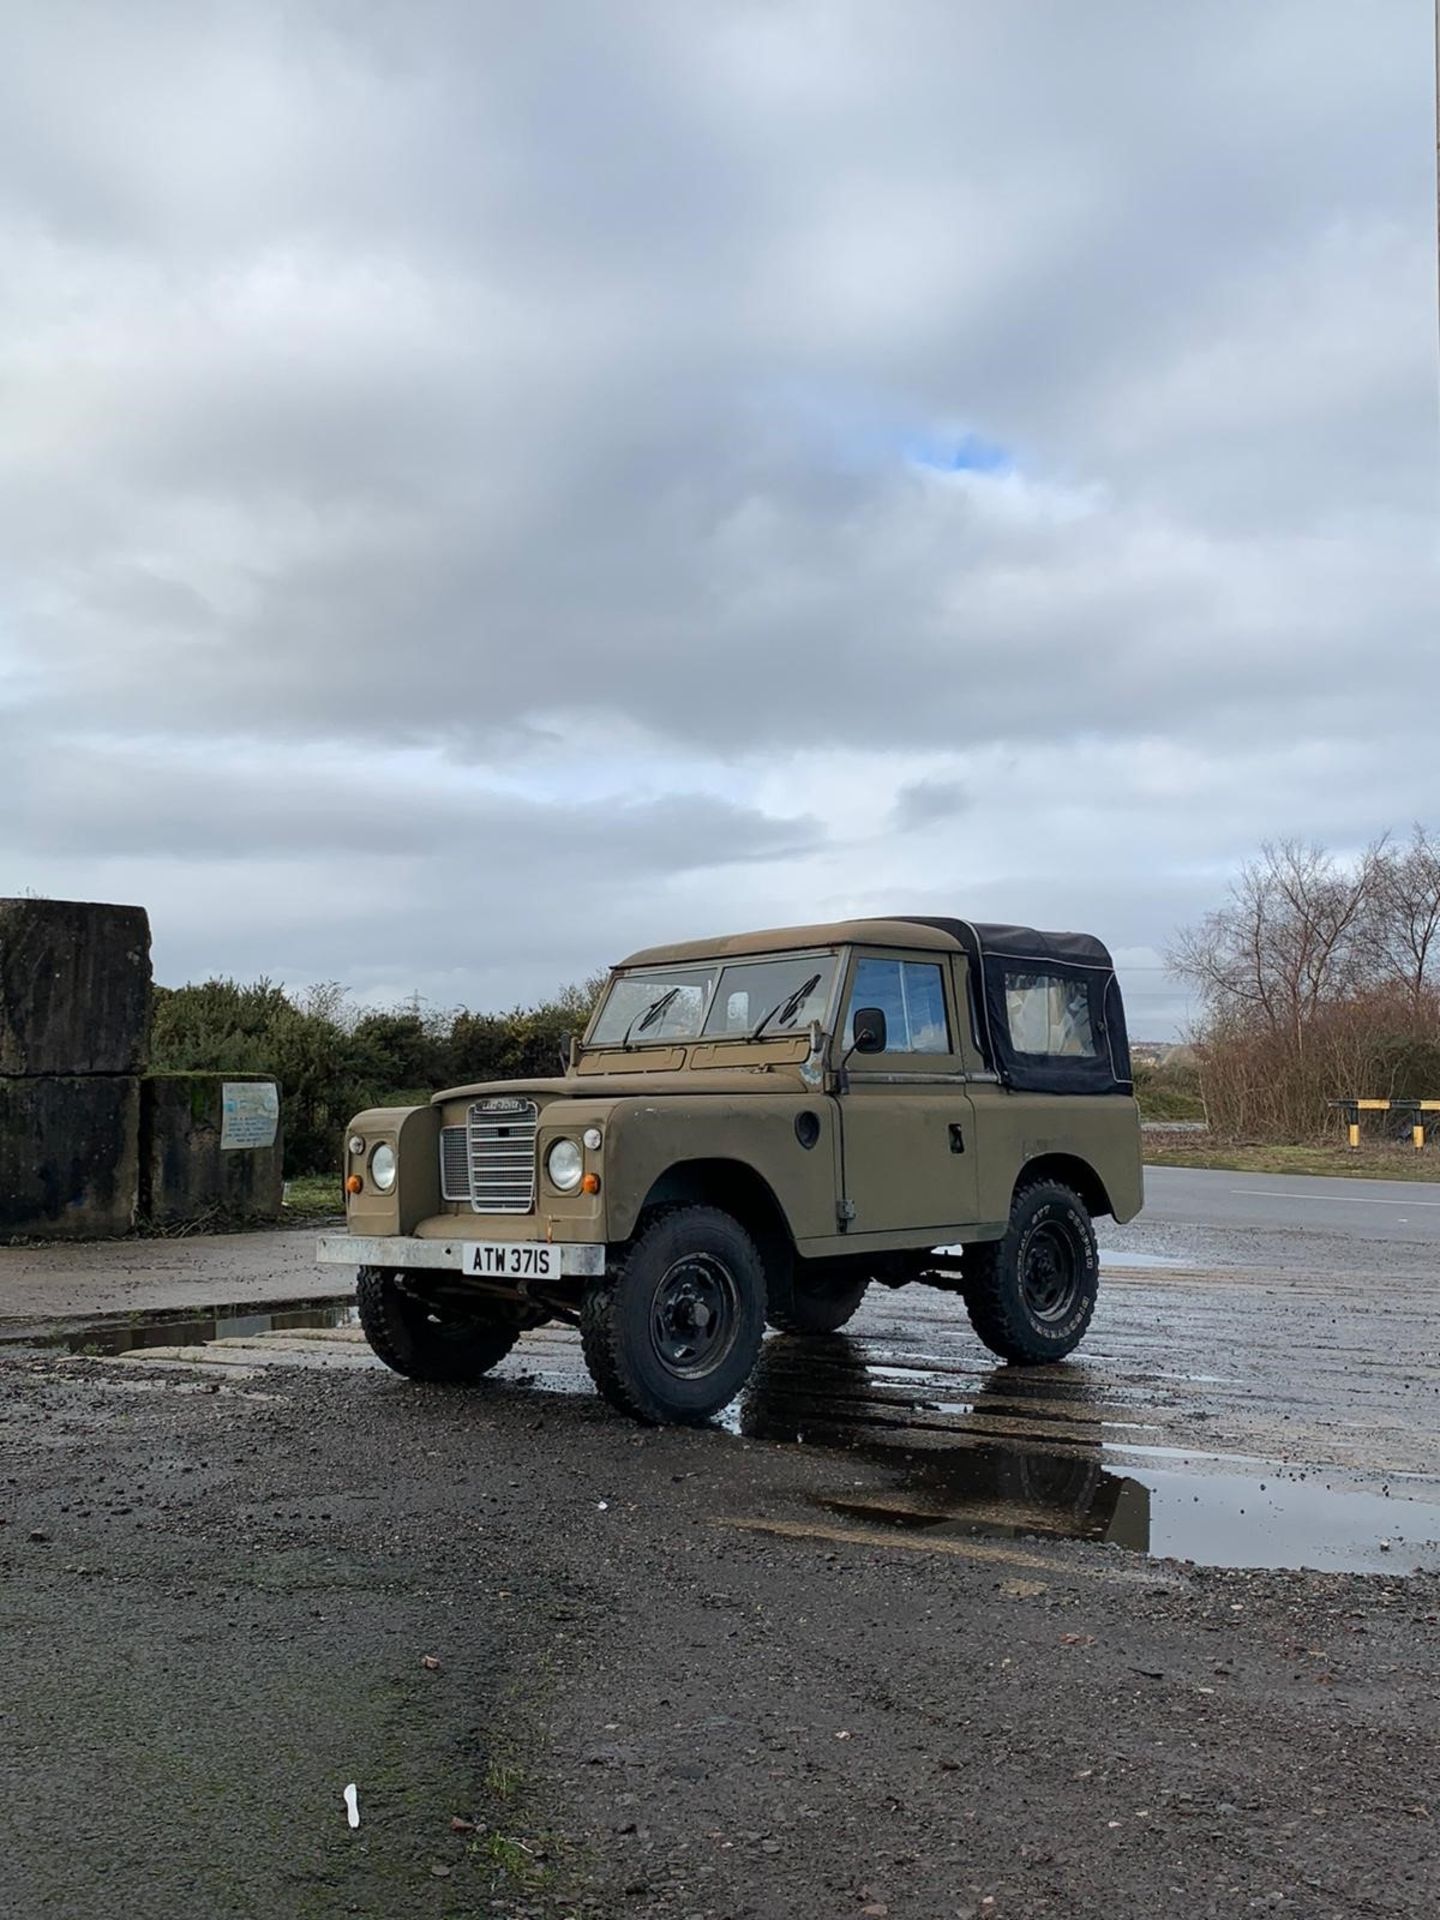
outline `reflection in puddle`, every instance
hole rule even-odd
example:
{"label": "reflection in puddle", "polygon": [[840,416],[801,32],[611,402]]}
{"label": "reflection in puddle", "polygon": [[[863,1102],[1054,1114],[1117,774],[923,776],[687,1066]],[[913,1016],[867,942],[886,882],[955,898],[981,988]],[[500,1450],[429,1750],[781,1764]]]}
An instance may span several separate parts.
{"label": "reflection in puddle", "polygon": [[738,1406],[738,1429],[752,1439],[815,1445],[884,1469],[891,1479],[886,1490],[831,1493],[820,1504],[852,1518],[945,1534],[1025,1535],[1083,1540],[1216,1566],[1407,1572],[1417,1565],[1440,1566],[1440,1507],[1327,1485],[1266,1463],[1246,1461],[1247,1473],[1205,1471],[1221,1456],[1183,1454],[1202,1471],[1182,1472],[1146,1465],[1115,1471],[1103,1464],[1106,1430],[1125,1453],[1169,1454],[1170,1449],[1140,1449],[1119,1438],[1098,1384],[1078,1365],[1022,1371],[1000,1366],[980,1378],[966,1402],[928,1399],[926,1375],[867,1363],[865,1345],[843,1334],[819,1340],[771,1339]]}
{"label": "reflection in puddle", "polygon": [[107,1315],[52,1331],[0,1336],[0,1343],[81,1355],[110,1356],[150,1347],[201,1346],[216,1340],[244,1338],[287,1330],[332,1328],[359,1323],[353,1295],[317,1299],[280,1301],[261,1309],[249,1306],[211,1307],[198,1314],[191,1308],[147,1316]]}
{"label": "reflection in puddle", "polygon": [[[1340,1485],[1342,1475],[1253,1456],[1163,1445],[1166,1389],[1124,1383],[1082,1362],[1041,1368],[979,1367],[958,1352],[841,1334],[816,1339],[768,1338],[751,1381],[717,1423],[757,1441],[807,1444],[832,1456],[838,1476],[850,1460],[872,1469],[864,1484],[835,1484],[822,1503],[849,1517],[939,1536],[977,1533],[1079,1540],[1212,1565],[1406,1573],[1415,1566],[1440,1567],[1440,1506]],[[324,1364],[324,1330],[354,1328],[357,1316],[352,1295],[136,1316],[114,1314],[33,1333],[0,1333],[0,1343],[104,1356],[150,1348],[185,1349],[276,1334],[275,1355],[295,1364]],[[570,1394],[591,1391],[573,1332],[549,1326],[528,1337],[497,1373],[496,1384]],[[1162,1378],[1205,1384],[1206,1375],[1172,1373]],[[282,1336],[307,1330],[322,1337],[287,1341]]]}

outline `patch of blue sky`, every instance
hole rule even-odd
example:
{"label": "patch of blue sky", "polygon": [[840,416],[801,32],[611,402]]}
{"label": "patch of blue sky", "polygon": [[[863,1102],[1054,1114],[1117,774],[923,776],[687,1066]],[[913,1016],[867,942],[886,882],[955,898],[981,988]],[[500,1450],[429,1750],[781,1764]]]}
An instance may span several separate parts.
{"label": "patch of blue sky", "polygon": [[1001,443],[970,431],[960,433],[929,431],[908,437],[904,446],[905,457],[914,464],[942,472],[954,473],[967,472],[985,475],[996,475],[1011,472],[1015,463],[1011,451]]}
{"label": "patch of blue sky", "polygon": [[824,380],[785,383],[765,396],[771,406],[777,399],[785,416],[844,469],[863,473],[900,463],[944,473],[996,476],[1013,472],[1017,464],[1013,448],[954,419],[920,425],[914,409],[897,395]]}

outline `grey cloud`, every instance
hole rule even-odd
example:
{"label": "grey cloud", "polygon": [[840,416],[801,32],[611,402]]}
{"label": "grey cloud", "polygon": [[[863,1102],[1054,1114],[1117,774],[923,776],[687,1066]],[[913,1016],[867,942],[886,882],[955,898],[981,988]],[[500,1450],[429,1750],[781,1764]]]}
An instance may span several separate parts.
{"label": "grey cloud", "polygon": [[[505,891],[515,943],[543,919],[557,955],[570,937],[537,901],[605,893],[648,912],[634,879],[680,875],[692,841],[716,848],[715,922],[750,920],[755,864],[780,863],[805,919],[832,843],[805,806],[774,818],[746,796],[800,753],[841,746],[893,756],[900,799],[876,840],[942,817],[947,776],[909,772],[910,760],[1002,743],[1045,758],[1043,806],[1023,832],[1058,834],[1089,745],[1155,742],[1250,783],[1239,834],[1336,817],[1328,764],[1357,755],[1382,769],[1339,812],[1357,839],[1414,807],[1386,770],[1422,750],[1436,693],[1430,66],[1425,20],[1398,0],[1357,12],[1335,0],[1001,9],[972,0],[689,8],[622,0],[598,12],[439,0],[317,8],[34,0],[0,80],[0,709],[26,744],[11,756],[7,852],[42,884],[148,848],[134,881],[180,897],[186,863],[289,855],[276,888],[361,825],[393,865],[416,864],[404,893],[415,960],[443,977],[452,884],[427,849],[514,846],[537,899]],[[634,801],[507,802],[504,778],[611,754],[620,735],[634,756]],[[974,432],[1008,451],[1009,472],[947,476],[905,458]],[[1184,780],[1146,815],[1152,871],[1194,836]],[[295,950],[323,973],[327,941],[371,953],[361,926],[318,910]],[[1283,797],[1254,777],[1268,747],[1316,744]],[[1130,919],[1128,879],[1098,850],[1093,915]],[[397,750],[432,757],[435,788],[366,778]],[[312,770],[340,759],[355,776],[331,785]],[[276,900],[265,909],[277,943],[292,931]]]}
{"label": "grey cloud", "polygon": [[929,778],[907,785],[898,792],[893,810],[894,825],[901,831],[920,829],[955,818],[965,812],[972,802],[965,784],[957,779]]}
{"label": "grey cloud", "polygon": [[642,873],[656,877],[809,854],[823,843],[823,828],[816,819],[773,817],[715,796],[679,793],[657,800],[538,801],[413,773],[407,778],[358,766],[344,771],[291,767],[280,760],[136,750],[76,741],[59,753],[13,742],[4,756],[7,776],[27,793],[27,814],[0,817],[0,855],[97,859],[126,854],[223,862],[328,854],[375,867],[393,858],[435,859],[457,872],[506,870],[522,876],[560,865],[597,867],[619,881]]}

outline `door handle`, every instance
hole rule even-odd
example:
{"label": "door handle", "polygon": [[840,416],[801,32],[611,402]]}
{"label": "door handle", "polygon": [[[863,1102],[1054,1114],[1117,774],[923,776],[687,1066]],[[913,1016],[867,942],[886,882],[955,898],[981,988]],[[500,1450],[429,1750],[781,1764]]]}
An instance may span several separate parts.
{"label": "door handle", "polygon": [[948,1127],[950,1152],[954,1154],[964,1154],[965,1146],[962,1124],[953,1122]]}

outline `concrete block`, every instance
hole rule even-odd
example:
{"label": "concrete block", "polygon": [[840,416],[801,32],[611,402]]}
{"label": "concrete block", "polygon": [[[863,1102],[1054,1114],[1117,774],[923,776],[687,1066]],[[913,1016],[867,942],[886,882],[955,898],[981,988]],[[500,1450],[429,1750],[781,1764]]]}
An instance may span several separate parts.
{"label": "concrete block", "polygon": [[135,1220],[139,1188],[140,1081],[135,1076],[30,1076],[0,1078],[0,1238],[101,1238],[128,1232]]}
{"label": "concrete block", "polygon": [[[198,1072],[148,1075],[142,1082],[140,1213],[146,1224],[171,1227],[218,1215],[228,1219],[276,1219],[283,1205],[283,1144],[277,1084],[267,1075]],[[275,1117],[272,1131],[266,1108],[272,1104]]]}
{"label": "concrete block", "polygon": [[147,912],[139,907],[33,899],[0,899],[0,1075],[105,1074],[133,1075],[143,1071],[148,1056],[151,986],[150,933]]}

